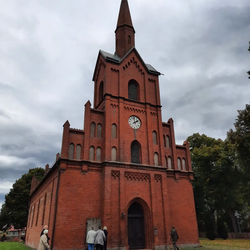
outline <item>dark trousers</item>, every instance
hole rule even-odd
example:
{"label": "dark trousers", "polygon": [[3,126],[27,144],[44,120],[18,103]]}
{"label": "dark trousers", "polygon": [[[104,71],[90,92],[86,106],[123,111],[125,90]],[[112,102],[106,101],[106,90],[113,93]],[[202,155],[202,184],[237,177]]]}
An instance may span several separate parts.
{"label": "dark trousers", "polygon": [[174,250],[179,250],[179,249],[176,244],[176,242],[173,242],[173,244]]}
{"label": "dark trousers", "polygon": [[103,250],[103,245],[97,244],[96,245],[96,250]]}

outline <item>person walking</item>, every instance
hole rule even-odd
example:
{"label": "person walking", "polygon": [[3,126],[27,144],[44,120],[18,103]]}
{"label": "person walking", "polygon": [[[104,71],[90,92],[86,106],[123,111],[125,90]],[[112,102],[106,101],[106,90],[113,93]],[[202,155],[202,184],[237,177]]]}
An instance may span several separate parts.
{"label": "person walking", "polygon": [[95,230],[94,232],[94,227],[92,227],[91,230],[88,231],[87,236],[87,237],[86,241],[88,245],[88,250],[94,250],[94,243],[96,232]]}
{"label": "person walking", "polygon": [[38,247],[38,249],[36,250],[50,250],[50,246],[47,241],[47,239],[48,229],[44,229],[43,231],[43,235],[40,237],[40,241]]}
{"label": "person walking", "polygon": [[103,228],[104,235],[105,233],[106,240],[104,242],[104,249],[102,250],[107,250],[107,239],[108,233],[107,228],[105,225]]}
{"label": "person walking", "polygon": [[178,238],[178,234],[175,228],[175,227],[172,226],[171,233],[170,233],[174,249],[175,250],[179,250],[179,249],[176,244],[177,241],[179,237]]}
{"label": "person walking", "polygon": [[94,244],[96,245],[96,250],[103,250],[104,242],[106,241],[106,237],[103,231],[102,229],[101,231],[101,226],[99,226],[98,229],[98,231],[96,232]]}

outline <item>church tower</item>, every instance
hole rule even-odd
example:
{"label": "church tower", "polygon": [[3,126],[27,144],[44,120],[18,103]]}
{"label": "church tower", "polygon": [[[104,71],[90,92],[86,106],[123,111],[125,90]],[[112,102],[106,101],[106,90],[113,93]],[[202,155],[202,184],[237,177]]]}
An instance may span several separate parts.
{"label": "church tower", "polygon": [[115,32],[115,53],[113,54],[100,50],[97,59],[93,75],[94,89],[94,99],[93,108],[89,100],[85,105],[84,129],[75,129],[70,127],[70,123],[66,120],[63,130],[61,154],[57,156],[55,163],[41,182],[36,187],[32,186],[30,209],[27,230],[26,243],[32,247],[38,247],[38,236],[44,224],[48,224],[52,247],[57,250],[70,249],[85,249],[86,245],[84,238],[91,227],[106,226],[109,232],[108,241],[108,249],[166,249],[171,245],[170,234],[171,226],[175,226],[179,235],[179,245],[186,246],[198,246],[199,244],[193,192],[191,182],[193,175],[188,142],[176,146],[172,117],[166,122],[162,122],[161,104],[159,86],[159,76],[162,74],[149,64],[145,63],[135,47],[135,32],[127,0],[122,0]]}

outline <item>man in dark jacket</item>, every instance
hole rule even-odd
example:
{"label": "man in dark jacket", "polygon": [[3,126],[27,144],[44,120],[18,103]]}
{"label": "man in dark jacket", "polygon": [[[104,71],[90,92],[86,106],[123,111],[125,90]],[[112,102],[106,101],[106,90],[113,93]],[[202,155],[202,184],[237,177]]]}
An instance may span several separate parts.
{"label": "man in dark jacket", "polygon": [[170,233],[174,249],[175,250],[179,250],[179,249],[176,244],[177,241],[179,237],[178,236],[176,229],[172,226],[172,228],[171,233]]}

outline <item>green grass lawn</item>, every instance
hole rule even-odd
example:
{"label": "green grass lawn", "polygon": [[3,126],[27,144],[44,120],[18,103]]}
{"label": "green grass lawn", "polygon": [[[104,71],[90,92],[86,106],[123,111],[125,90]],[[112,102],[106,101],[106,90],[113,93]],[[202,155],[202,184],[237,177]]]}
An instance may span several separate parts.
{"label": "green grass lawn", "polygon": [[[203,247],[199,249],[206,250],[243,250],[250,249],[250,240],[242,239],[229,239],[225,240],[221,239],[218,239],[211,241],[207,239],[200,239],[200,242],[202,246]],[[1,242],[0,245],[0,250],[33,250],[21,243],[13,242]],[[200,248],[198,248],[185,248],[185,250],[196,250]]]}
{"label": "green grass lawn", "polygon": [[32,250],[31,248],[26,246],[22,243],[14,242],[0,242],[0,250]]}

